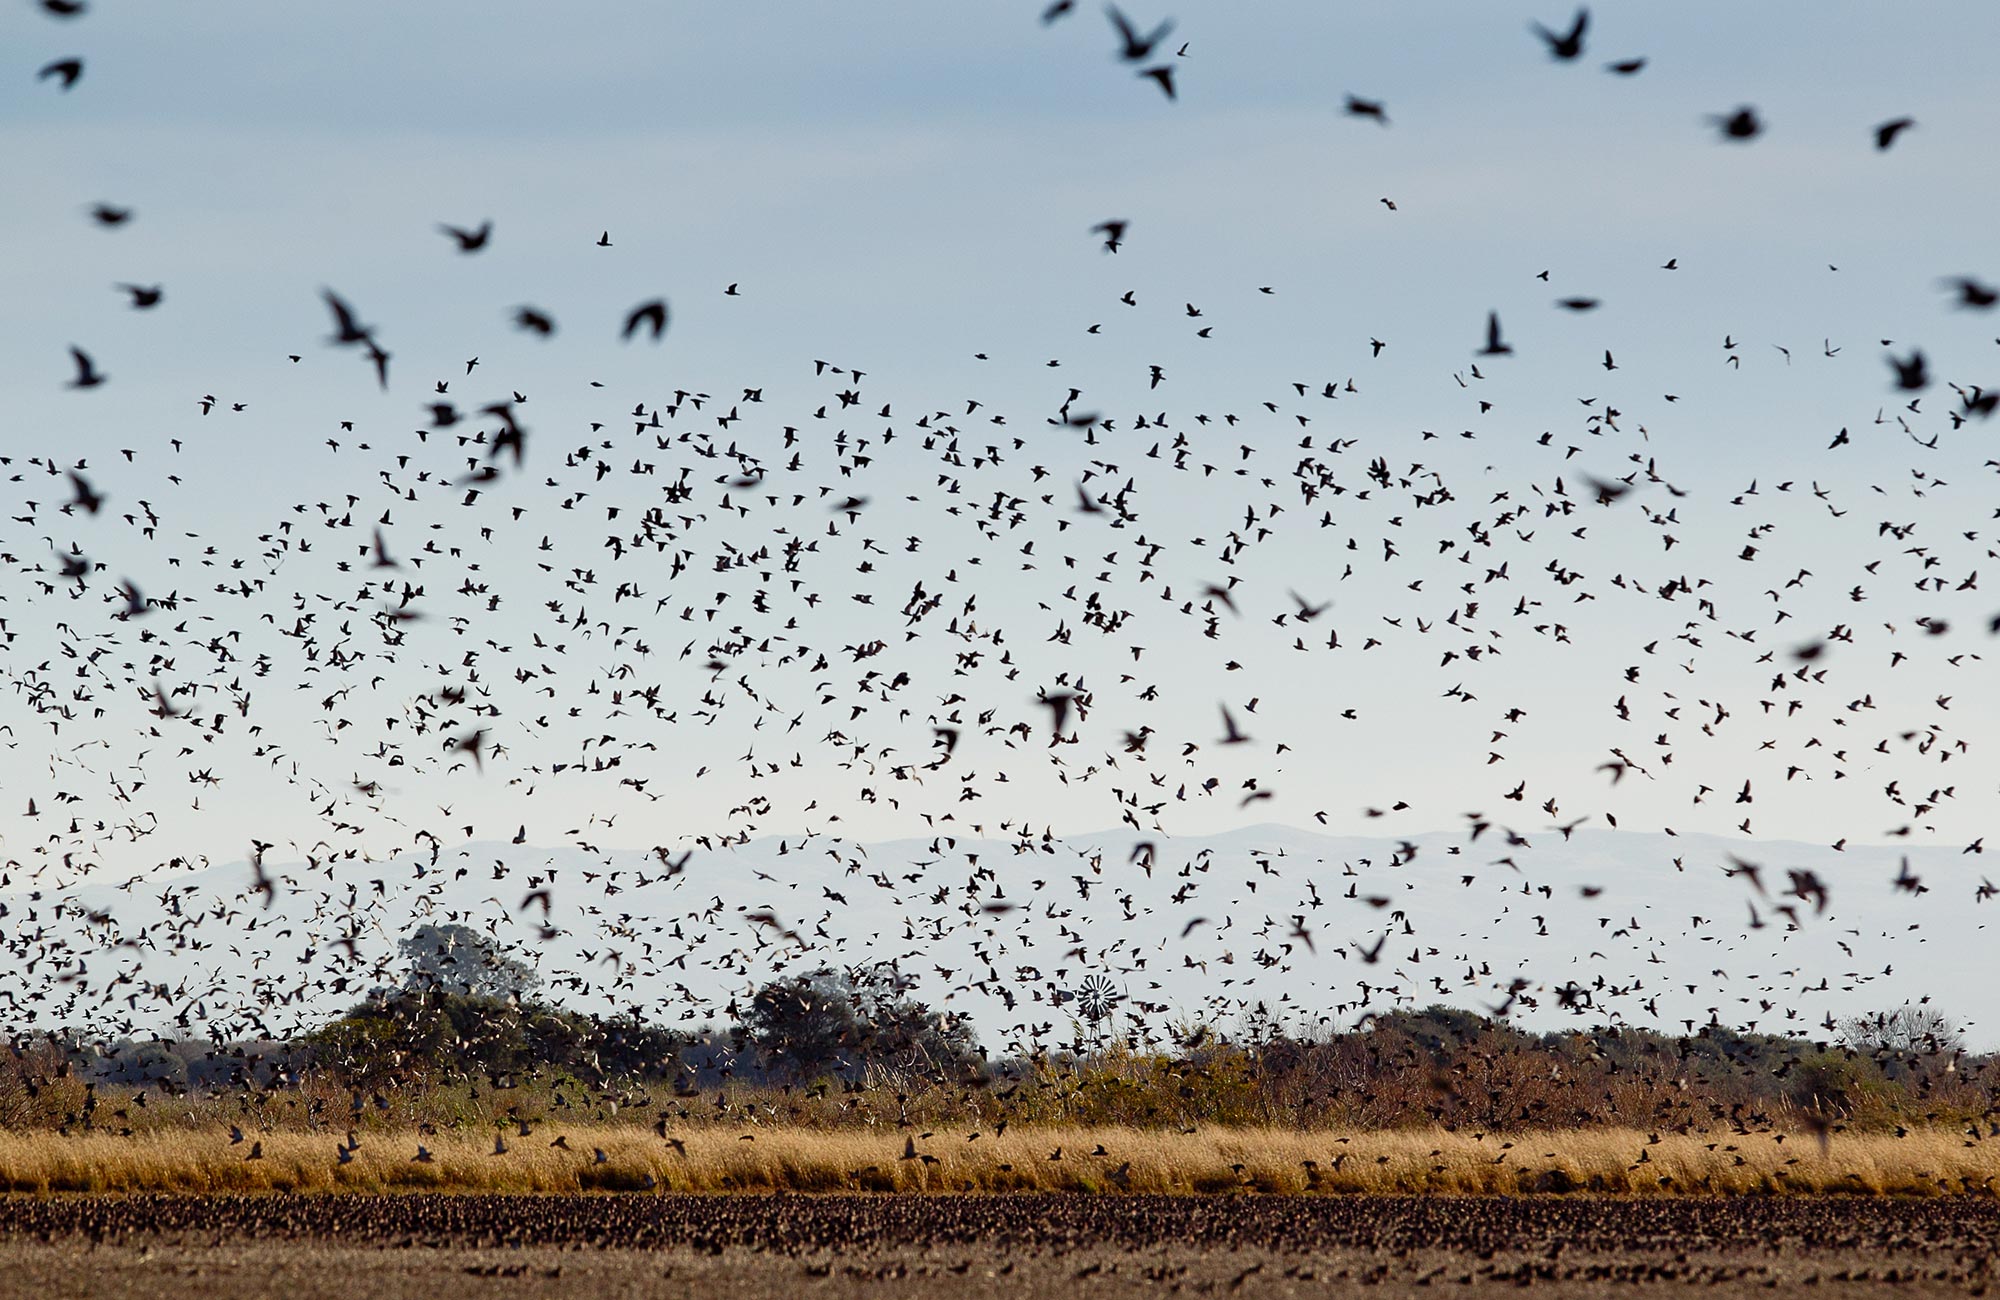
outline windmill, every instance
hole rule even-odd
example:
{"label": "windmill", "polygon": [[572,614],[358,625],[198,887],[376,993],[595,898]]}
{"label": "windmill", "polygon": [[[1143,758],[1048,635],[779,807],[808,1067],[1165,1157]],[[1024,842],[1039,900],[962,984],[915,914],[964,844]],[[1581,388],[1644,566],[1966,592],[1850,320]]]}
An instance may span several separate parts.
{"label": "windmill", "polygon": [[1114,984],[1103,974],[1093,974],[1084,978],[1073,994],[1079,1013],[1091,1028],[1094,1048],[1101,1049],[1107,1024],[1115,1007],[1122,997]]}

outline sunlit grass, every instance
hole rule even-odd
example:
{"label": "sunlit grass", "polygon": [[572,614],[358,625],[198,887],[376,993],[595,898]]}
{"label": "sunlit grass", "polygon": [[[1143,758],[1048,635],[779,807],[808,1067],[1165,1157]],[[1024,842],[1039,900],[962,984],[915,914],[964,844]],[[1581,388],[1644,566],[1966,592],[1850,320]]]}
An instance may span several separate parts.
{"label": "sunlit grass", "polygon": [[[1576,1191],[1634,1195],[1719,1195],[1822,1192],[1909,1195],[1991,1191],[2000,1171],[2000,1145],[1946,1129],[1834,1136],[1824,1151],[1811,1135],[1723,1131],[1693,1135],[1614,1129],[1503,1134],[1413,1130],[1350,1133],[1215,1127],[1189,1133],[1116,1127],[1011,1127],[1004,1133],[966,1131],[761,1129],[750,1134],[710,1125],[672,1134],[679,1146],[632,1126],[542,1126],[526,1138],[505,1130],[506,1152],[494,1155],[493,1131],[370,1131],[347,1163],[338,1161],[338,1136],[275,1130],[232,1143],[226,1130],[116,1134],[0,1133],[0,1189],[21,1192],[459,1191],[524,1193],[623,1192],[985,1192],[1435,1194],[1503,1195]],[[420,1141],[433,1158],[414,1160]]]}

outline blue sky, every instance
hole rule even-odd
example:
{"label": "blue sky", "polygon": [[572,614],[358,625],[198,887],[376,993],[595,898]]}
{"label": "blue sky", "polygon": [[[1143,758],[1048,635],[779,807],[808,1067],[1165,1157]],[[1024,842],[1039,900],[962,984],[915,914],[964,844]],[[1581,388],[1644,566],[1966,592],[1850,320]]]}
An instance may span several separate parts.
{"label": "blue sky", "polygon": [[[1175,18],[1177,103],[1115,61],[1110,28],[1092,5],[1045,29],[1034,5],[929,6],[212,4],[168,10],[104,0],[71,24],[17,4],[0,23],[15,72],[0,91],[0,240],[9,251],[0,325],[7,454],[85,461],[118,510],[147,499],[189,540],[146,547],[113,520],[48,516],[63,489],[27,474],[9,499],[42,501],[41,523],[8,525],[11,683],[62,644],[61,621],[123,646],[102,606],[115,575],[185,588],[200,545],[270,572],[265,594],[192,606],[280,656],[255,705],[284,761],[237,731],[189,759],[137,740],[142,698],[53,734],[20,712],[0,784],[128,817],[110,774],[165,761],[138,802],[167,834],[55,836],[4,808],[7,856],[23,863],[73,850],[108,870],[239,853],[252,836],[305,847],[324,832],[292,763],[330,789],[363,776],[376,729],[460,656],[439,591],[401,662],[332,711],[271,638],[297,594],[353,585],[315,559],[261,560],[277,521],[353,493],[405,554],[430,538],[484,545],[511,603],[476,634],[527,645],[561,577],[533,571],[541,536],[586,563],[607,530],[559,506],[561,453],[679,387],[766,403],[724,438],[766,453],[838,390],[814,359],[867,372],[856,437],[899,425],[902,441],[866,475],[883,544],[918,534],[987,601],[1026,665],[1020,680],[981,679],[976,703],[1041,724],[1033,691],[1074,667],[1107,689],[1094,756],[1138,724],[1205,747],[1168,782],[1257,779],[1280,795],[1257,808],[1214,794],[1165,813],[1169,833],[1272,820],[1352,831],[1445,829],[1528,781],[1521,819],[1733,831],[1737,783],[1758,780],[1757,834],[1880,841],[1909,818],[1881,789],[1957,785],[1917,838],[1956,846],[1982,835],[1997,769],[1976,743],[1994,694],[1977,667],[1986,597],[1917,589],[1927,556],[1890,560],[1863,623],[1845,596],[1889,550],[1876,523],[1917,521],[1954,584],[1987,557],[1986,431],[1948,429],[1941,386],[1925,395],[1918,446],[1897,427],[1884,352],[1922,346],[1942,379],[1994,379],[1991,318],[1951,310],[1940,276],[1991,273],[1998,102],[1984,88],[2000,13],[1981,5],[1595,5],[1587,56],[1556,65],[1527,28],[1569,14],[1480,4],[1132,6],[1136,22]],[[1648,456],[1688,497],[1650,493],[1519,546],[1511,584],[1550,558],[1590,573],[1568,645],[1509,626],[1502,656],[1474,668],[1384,617],[1441,620],[1469,571],[1414,536],[1398,569],[1357,564],[1291,509],[1218,647],[1169,611],[1134,605],[1160,701],[1109,690],[1132,661],[1114,644],[1049,648],[1065,586],[938,515],[940,478],[907,421],[949,410],[971,443],[1021,435],[1003,480],[1045,462],[1058,501],[1012,538],[1089,563],[1121,540],[1057,530],[1059,508],[1096,457],[1131,473],[1146,449],[1132,416],[1164,410],[1217,460],[1245,441],[1281,484],[1299,437],[1354,438],[1354,479],[1373,456],[1446,476],[1452,528],[1584,472],[1611,478]],[[742,710],[628,758],[665,797],[502,770],[408,772],[359,841],[383,852],[428,822],[556,840],[607,815],[606,843],[665,843],[762,794],[759,833],[839,824],[869,837],[922,833],[921,814],[968,816],[942,779],[890,810],[836,756],[808,674],[769,669],[787,713],[813,713],[801,767],[751,781],[735,760],[762,737]],[[470,400],[524,392],[536,439],[524,480],[493,492],[528,512],[493,543],[472,543],[448,495],[386,496],[385,457],[438,451],[411,441],[433,381]],[[1082,782],[994,743],[975,761],[989,817],[1093,830],[1117,822],[1116,773]],[[1184,589],[1224,578],[1212,546],[1258,494],[1241,480],[1154,476],[1141,511]],[[1802,718],[1760,716],[1765,663],[1848,618],[1868,629]],[[909,557],[880,559],[881,605],[813,607],[808,631],[831,646],[898,634],[881,614],[935,569]],[[1897,752],[1792,782],[1784,769],[1863,697]],[[1714,578],[1724,626],[1765,636],[1674,655],[1689,609],[1648,594],[1678,574]],[[1290,653],[1286,590],[1329,599],[1349,645],[1378,634],[1382,651],[1309,661]],[[327,347],[322,285],[350,297],[396,358],[386,395],[352,354]],[[25,574],[74,541],[110,567],[83,602],[37,589]],[[1095,449],[1044,424],[1072,385],[1121,427]],[[1673,729],[1681,765],[1611,787],[1600,764]],[[625,309],[664,294],[675,321],[659,349],[614,341]],[[1265,700],[1248,753],[1217,751],[1218,704]],[[935,637],[891,656],[940,700],[954,687]],[[931,743],[924,706],[861,728],[908,756]],[[1751,145],[1721,144],[1706,117],[1751,103],[1770,125]],[[86,394],[64,390],[70,344],[87,347],[112,381]],[[42,61],[79,52],[88,69],[68,94],[31,78]],[[460,258],[434,227],[491,220],[491,247]],[[1358,509],[1333,534],[1376,547],[1394,510]],[[1516,356],[1476,362],[1489,310],[1500,311]],[[509,326],[520,303],[551,310],[561,329],[543,342]],[[162,282],[160,310],[128,312],[115,281]],[[1775,627],[1766,597],[1801,567],[1816,571]],[[128,228],[99,230],[84,214],[99,199],[134,207]],[[1389,127],[1341,114],[1348,92],[1386,102]],[[1914,618],[1950,615],[1957,639],[1919,645]],[[1127,247],[1106,256],[1089,227],[1129,219]],[[1906,114],[1920,124],[1881,154],[1873,125]],[[636,511],[654,484],[590,486]],[[1738,723],[1702,733],[1704,705],[1721,700]],[[1638,77],[1607,76],[1603,61],[1644,55]],[[1615,436],[1586,424],[1608,404],[1624,412]],[[707,683],[683,671],[667,693],[696,700]],[[717,533],[753,547],[764,517]],[[1581,316],[1551,306],[1570,294],[1603,300]],[[1290,388],[1352,380],[1332,402]],[[1736,556],[1765,523],[1755,571]],[[1385,827],[1362,810],[1410,801]]]}

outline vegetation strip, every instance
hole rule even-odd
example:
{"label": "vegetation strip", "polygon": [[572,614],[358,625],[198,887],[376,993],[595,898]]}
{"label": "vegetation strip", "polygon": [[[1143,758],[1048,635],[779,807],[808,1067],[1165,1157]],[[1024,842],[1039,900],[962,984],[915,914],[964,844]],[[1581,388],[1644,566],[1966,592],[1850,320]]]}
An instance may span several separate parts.
{"label": "vegetation strip", "polygon": [[1214,1128],[1189,1134],[1128,1128],[1010,1127],[1004,1132],[696,1128],[664,1137],[632,1126],[548,1127],[523,1136],[375,1131],[354,1140],[330,1133],[274,1132],[254,1138],[221,1130],[135,1134],[0,1133],[0,1186],[14,1192],[173,1193],[446,1191],[512,1193],[622,1192],[1197,1193],[1514,1195],[1589,1192],[1644,1196],[1836,1193],[1890,1195],[1992,1194],[2000,1168],[2000,1147],[1947,1129],[1843,1135],[1826,1143],[1800,1132],[1669,1134],[1613,1129],[1503,1134],[1415,1130],[1349,1134]]}

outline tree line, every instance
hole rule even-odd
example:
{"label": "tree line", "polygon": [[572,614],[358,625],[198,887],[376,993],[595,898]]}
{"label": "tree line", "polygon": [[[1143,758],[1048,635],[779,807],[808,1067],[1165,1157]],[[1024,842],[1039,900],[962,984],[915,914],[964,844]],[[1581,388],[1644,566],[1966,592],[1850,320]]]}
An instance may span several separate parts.
{"label": "tree line", "polygon": [[545,1001],[534,969],[465,925],[425,925],[401,942],[407,973],[319,1029],[291,1041],[88,1041],[60,1034],[16,1035],[0,1058],[0,1126],[94,1127],[119,1117],[174,1101],[188,1115],[207,1105],[292,1109],[307,1123],[395,1112],[445,1124],[573,1105],[611,1114],[643,1097],[647,1108],[726,1118],[756,1105],[766,1120],[821,1124],[948,1116],[1163,1126],[1214,1123],[1389,1127],[1429,1124],[1514,1129],[1643,1124],[1677,1128],[1776,1121],[1825,1128],[1946,1120],[1992,1125],[2000,1110],[2000,1059],[1969,1052],[1951,1020],[1920,1003],[1849,1020],[1827,1044],[1710,1026],[1678,1037],[1623,1026],[1540,1034],[1454,1007],[1390,1011],[1349,1032],[1305,1037],[1251,1017],[1238,1027],[1182,1026],[1162,1044],[1097,1035],[1095,1045],[989,1056],[962,1015],[925,1003],[891,964],[813,970],[768,982],[730,1005],[727,1028],[669,1029],[630,1015],[592,1016]]}

